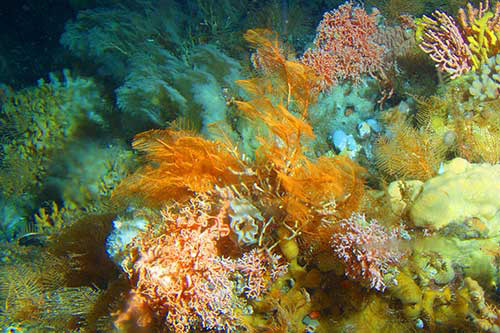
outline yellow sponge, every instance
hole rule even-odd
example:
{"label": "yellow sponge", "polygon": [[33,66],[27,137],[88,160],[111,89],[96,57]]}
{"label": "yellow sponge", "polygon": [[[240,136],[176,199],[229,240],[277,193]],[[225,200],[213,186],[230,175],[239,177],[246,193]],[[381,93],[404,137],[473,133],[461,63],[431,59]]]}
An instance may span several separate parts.
{"label": "yellow sponge", "polygon": [[417,197],[410,210],[410,215],[414,224],[419,227],[423,227],[433,230],[438,230],[452,223],[464,223],[472,220],[488,229],[489,233],[497,233],[500,229],[500,200],[498,200],[500,191],[500,165],[480,164],[472,164],[461,158],[456,158],[443,167],[443,173],[427,181],[423,184],[421,193]]}

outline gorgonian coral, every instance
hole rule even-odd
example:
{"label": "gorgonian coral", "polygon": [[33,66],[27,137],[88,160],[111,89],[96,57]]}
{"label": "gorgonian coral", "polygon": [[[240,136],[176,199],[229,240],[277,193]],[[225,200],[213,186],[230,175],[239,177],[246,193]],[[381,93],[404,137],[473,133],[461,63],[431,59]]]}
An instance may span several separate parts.
{"label": "gorgonian coral", "polygon": [[325,13],[322,20],[317,28],[317,32],[314,42],[314,47],[306,51],[302,59],[303,63],[313,68],[322,77],[323,83],[322,88],[327,89],[343,80],[349,80],[355,82],[359,82],[363,74],[371,74],[379,70],[382,64],[383,54],[382,46],[375,42],[375,38],[378,32],[375,17],[378,13],[376,10],[369,14],[362,8],[353,6],[352,2],[348,2],[336,9]]}

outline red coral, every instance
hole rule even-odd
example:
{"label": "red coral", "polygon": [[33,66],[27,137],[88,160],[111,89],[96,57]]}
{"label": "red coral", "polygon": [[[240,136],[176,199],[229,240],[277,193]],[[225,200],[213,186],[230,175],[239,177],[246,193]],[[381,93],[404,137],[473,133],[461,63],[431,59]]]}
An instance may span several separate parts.
{"label": "red coral", "polygon": [[331,244],[335,253],[345,264],[346,275],[353,279],[369,282],[370,287],[380,291],[385,290],[385,285],[383,280],[383,276],[391,265],[395,265],[399,263],[404,254],[400,245],[402,240],[401,235],[401,230],[397,229],[389,231],[375,220],[366,221],[364,215],[354,214],[348,219],[342,220],[339,225],[339,229],[332,237]]}
{"label": "red coral", "polygon": [[303,63],[314,68],[323,79],[323,90],[327,89],[341,80],[350,80],[356,83],[360,81],[362,75],[376,72],[382,64],[383,50],[374,40],[378,31],[375,20],[376,11],[368,15],[364,9],[354,7],[350,1],[336,9],[325,13],[322,20],[317,28],[317,32],[314,42],[314,48],[307,50],[302,59]]}

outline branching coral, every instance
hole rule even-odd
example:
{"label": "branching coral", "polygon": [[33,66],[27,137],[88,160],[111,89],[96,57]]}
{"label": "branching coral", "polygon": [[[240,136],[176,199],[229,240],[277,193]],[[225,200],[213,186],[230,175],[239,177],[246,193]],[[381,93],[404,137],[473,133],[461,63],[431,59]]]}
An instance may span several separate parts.
{"label": "branching coral", "polygon": [[416,36],[422,50],[430,55],[439,70],[450,74],[452,80],[471,70],[476,70],[491,57],[499,53],[500,49],[499,37],[500,17],[500,4],[496,4],[494,11],[490,11],[488,0],[480,3],[479,9],[475,8],[470,4],[467,5],[467,11],[462,8],[458,12],[458,25],[452,17],[438,10],[433,13],[433,18],[425,16],[417,20]]}
{"label": "branching coral", "polygon": [[[237,82],[247,91],[248,100],[235,102],[239,109],[255,128],[259,144],[254,159],[242,157],[231,143],[212,142],[188,132],[170,129],[145,132],[137,135],[132,146],[141,152],[145,165],[117,189],[116,195],[135,195],[156,206],[165,206],[160,223],[153,223],[129,245],[130,253],[129,261],[123,264],[133,283],[132,303],[137,301],[137,306],[129,305],[129,309],[144,309],[143,302],[152,309],[156,320],[180,332],[196,327],[231,331],[242,325],[239,314],[249,298],[257,300],[264,295],[270,285],[285,269],[271,252],[276,246],[285,247],[280,241],[290,241],[296,245],[285,254],[296,271],[306,272],[297,262],[299,247],[293,238],[298,237],[303,241],[299,244],[308,248],[327,247],[332,228],[337,220],[348,216],[357,209],[363,194],[363,169],[347,158],[311,157],[308,144],[314,136],[311,126],[307,122],[308,107],[317,97],[317,77],[308,66],[286,60],[280,52],[278,44],[261,31],[250,31],[247,37],[259,51],[260,62],[265,65],[265,78]],[[255,244],[260,248],[242,254],[239,246],[248,247]],[[238,259],[221,259],[221,254],[229,253]],[[232,240],[232,246],[229,250],[224,246]]]}
{"label": "branching coral", "polygon": [[267,180],[261,187],[269,190],[274,197],[268,205],[283,207],[286,220],[296,232],[303,231],[310,237],[310,243],[322,238],[317,234],[325,235],[329,232],[318,233],[313,230],[330,217],[330,223],[341,215],[346,217],[356,209],[363,194],[363,184],[362,177],[364,170],[349,159],[322,157],[318,159],[310,158],[307,151],[314,136],[311,126],[307,122],[308,105],[316,101],[317,95],[318,78],[308,66],[286,60],[280,51],[278,42],[274,39],[269,39],[269,31],[249,31],[246,36],[257,50],[260,61],[268,73],[265,79],[241,81],[237,82],[249,93],[251,100],[244,102],[236,102],[239,109],[255,124],[262,125],[263,129],[258,135],[259,145],[256,154],[256,171],[258,178]]}
{"label": "branching coral", "polygon": [[490,57],[499,53],[500,49],[499,35],[500,23],[500,4],[498,3],[493,11],[490,11],[489,4],[489,0],[480,3],[479,9],[475,8],[468,2],[467,11],[461,8],[458,14],[458,20],[469,45],[471,52],[471,61],[473,65],[473,70],[478,69],[480,65],[487,62]]}
{"label": "branching coral", "polygon": [[162,212],[161,226],[152,227],[134,241],[129,262],[124,262],[124,268],[128,273],[132,281],[136,281],[133,293],[136,302],[145,302],[153,311],[160,322],[164,322],[177,332],[186,332],[191,328],[200,326],[206,329],[233,331],[239,326],[237,309],[242,307],[242,301],[237,298],[234,282],[236,273],[246,279],[241,287],[247,298],[257,298],[265,293],[270,283],[286,271],[286,267],[278,264],[279,258],[257,250],[253,250],[237,260],[219,257],[218,241],[229,235],[230,227],[225,223],[229,202],[223,199],[221,205],[216,205],[206,196],[198,196],[185,206],[173,205]]}
{"label": "branching coral", "polygon": [[351,278],[359,280],[366,283],[372,288],[381,291],[385,290],[385,284],[383,275],[388,271],[389,267],[399,264],[404,254],[401,245],[402,238],[399,229],[388,230],[381,225],[376,220],[366,221],[365,216],[357,214],[353,214],[350,218],[340,221],[338,229],[332,236],[331,245],[335,253],[338,257],[345,265],[346,275]]}
{"label": "branching coral", "polygon": [[317,29],[317,34],[314,41],[314,48],[308,49],[302,58],[302,62],[312,67],[322,77],[322,89],[325,90],[343,80],[348,80],[358,83],[363,75],[372,74],[381,68],[383,51],[381,46],[376,43],[374,38],[378,30],[375,20],[377,10],[368,15],[363,8],[354,7],[352,2],[348,2],[340,6],[337,10],[326,12]]}
{"label": "branching coral", "polygon": [[445,13],[436,10],[433,15],[434,19],[425,16],[417,21],[417,40],[421,49],[426,53],[436,62],[436,66],[440,71],[449,73],[452,79],[456,78],[463,74],[468,72],[472,68],[471,51],[454,20]]}
{"label": "branching coral", "polygon": [[222,208],[215,217],[209,215],[210,211],[203,200],[191,201],[191,206],[184,207],[178,216],[173,210],[163,211],[163,230],[158,234],[143,235],[136,245],[140,256],[129,271],[130,277],[138,282],[134,291],[146,298],[147,302],[159,318],[165,318],[166,323],[178,332],[186,332],[197,324],[210,328],[234,330],[236,322],[236,318],[232,305],[233,300],[231,280],[222,262],[217,260],[217,240],[228,235],[230,229],[223,221],[227,205]]}

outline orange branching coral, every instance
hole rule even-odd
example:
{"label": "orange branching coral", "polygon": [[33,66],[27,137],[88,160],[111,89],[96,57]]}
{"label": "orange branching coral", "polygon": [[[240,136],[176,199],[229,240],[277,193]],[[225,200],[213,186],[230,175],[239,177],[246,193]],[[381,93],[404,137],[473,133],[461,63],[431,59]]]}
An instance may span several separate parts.
{"label": "orange branching coral", "polygon": [[214,185],[225,186],[239,183],[247,170],[238,157],[235,148],[216,142],[209,141],[193,134],[183,131],[176,131],[168,130],[152,130],[138,134],[133,140],[133,148],[143,153],[146,164],[133,175],[122,183],[116,191],[115,195],[122,196],[136,195],[153,204],[161,204],[168,200],[184,200],[194,193],[204,193],[214,189]]}
{"label": "orange branching coral", "polygon": [[[305,120],[295,116],[281,105],[276,106],[267,98],[263,96],[248,102],[236,102],[238,107],[247,116],[255,121],[259,121],[264,124],[269,131],[269,136],[261,136],[259,139],[261,145],[256,156],[262,160],[268,161],[273,163],[277,169],[286,170],[290,165],[294,165],[304,158],[302,148],[305,141],[312,140],[314,136],[311,126]],[[245,82],[245,88],[253,86],[253,82]]]}
{"label": "orange branching coral", "polygon": [[[321,218],[331,216],[333,211],[335,216],[343,218],[357,208],[363,192],[362,174],[365,170],[346,157],[340,157],[334,158],[322,157],[313,163],[308,161],[301,167],[295,169],[291,175],[281,174],[278,176],[284,189],[286,190],[285,201],[295,207],[295,211],[289,210],[289,215],[292,219],[311,220],[311,214]],[[302,210],[296,208],[303,206]],[[305,215],[301,214],[307,212]]]}
{"label": "orange branching coral", "polygon": [[320,250],[327,246],[336,221],[347,217],[358,209],[364,194],[364,175],[366,170],[355,163],[347,157],[340,157],[332,158],[322,157],[315,161],[307,161],[303,166],[296,168],[288,175],[278,174],[281,187],[284,192],[281,198],[283,207],[287,214],[286,220],[288,225],[292,224],[296,232],[302,233],[301,239],[308,245],[310,250]]}
{"label": "orange branching coral", "polygon": [[[252,58],[254,64],[257,68],[262,70],[269,76],[273,77],[274,81],[274,96],[282,98],[280,102],[290,108],[292,101],[296,103],[302,115],[306,117],[309,106],[316,101],[318,94],[319,79],[312,68],[303,64],[287,60],[284,55],[283,49],[279,43],[277,34],[265,29],[258,29],[254,30],[249,30],[245,33],[244,37],[256,50]],[[259,86],[264,82],[259,82]]]}
{"label": "orange branching coral", "polygon": [[[336,207],[342,206],[344,217],[349,216],[358,206],[363,193],[363,183],[361,175],[365,170],[348,159],[323,157],[313,161],[304,153],[315,134],[305,118],[306,112],[303,108],[292,112],[282,104],[275,105],[268,93],[274,89],[268,87],[283,82],[292,87],[290,91],[294,91],[295,84],[304,86],[300,83],[310,78],[294,76],[294,80],[285,80],[291,76],[278,71],[278,79],[238,81],[253,99],[246,102],[235,102],[240,110],[250,119],[264,125],[267,130],[259,136],[260,145],[256,153],[257,161],[256,173],[267,182],[262,188],[266,188],[275,195],[274,200],[269,206],[278,206],[284,210],[285,222],[297,232],[304,231],[314,234],[313,230],[323,219],[334,220],[340,217]],[[268,58],[280,64],[284,61],[275,52],[269,52]],[[289,65],[293,62],[286,61],[288,68],[306,67],[299,64]],[[274,49],[278,47],[265,39],[258,42],[262,44],[269,42]],[[307,103],[300,103],[296,105],[307,109]],[[253,32],[256,40],[263,37]],[[285,98],[277,101],[285,102]],[[260,55],[265,58],[266,53]]]}
{"label": "orange branching coral", "polygon": [[302,118],[294,115],[282,105],[275,106],[263,93],[259,96],[259,88],[255,81],[243,81],[244,88],[255,94],[255,98],[248,102],[236,102],[240,110],[253,121],[263,123],[268,132],[258,137],[260,144],[256,154],[257,171],[261,179],[265,179],[270,187],[266,189],[279,197],[275,198],[281,202],[275,206],[283,206],[284,201],[290,201],[284,205],[294,212],[295,216],[304,217],[307,213],[303,206],[294,205],[295,201],[287,199],[282,192],[288,189],[280,187],[280,182],[287,180],[289,189],[293,188],[292,183],[299,181],[295,174],[296,170],[301,169],[305,174],[309,162],[303,151],[305,142],[311,141],[314,137],[311,126]]}

